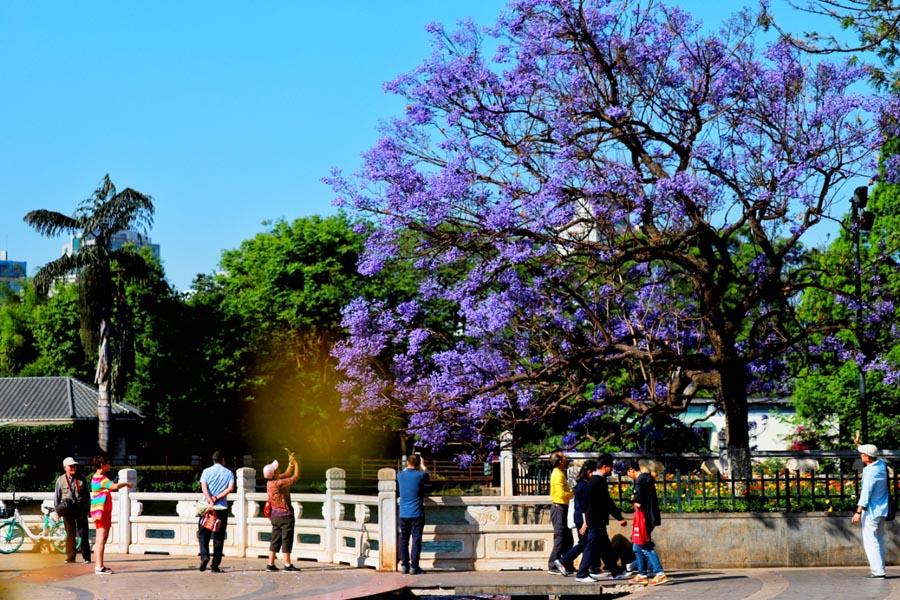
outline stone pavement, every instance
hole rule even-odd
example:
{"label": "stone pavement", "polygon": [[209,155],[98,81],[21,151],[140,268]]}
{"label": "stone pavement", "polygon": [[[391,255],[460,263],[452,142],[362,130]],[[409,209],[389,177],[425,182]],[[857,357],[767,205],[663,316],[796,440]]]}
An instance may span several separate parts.
{"label": "stone pavement", "polygon": [[[0,556],[0,598],[12,600],[188,599],[281,600],[296,598],[316,598],[332,600],[377,596],[402,598],[412,596],[402,591],[411,587],[417,595],[438,596],[478,589],[498,594],[514,585],[531,593],[570,590],[599,596],[602,588],[608,593],[615,591],[613,586],[578,584],[573,579],[536,572],[431,572],[419,577],[301,561],[297,562],[300,573],[266,573],[263,559],[225,559],[222,574],[198,573],[196,558],[146,555],[110,555],[108,565],[116,571],[112,576],[95,576],[91,564],[64,565],[59,554],[18,553]],[[887,580],[864,580],[865,568],[761,569],[687,571],[669,573],[672,580],[666,587],[642,588],[626,597],[630,600],[771,600],[875,600],[900,599],[900,567],[890,567]]]}

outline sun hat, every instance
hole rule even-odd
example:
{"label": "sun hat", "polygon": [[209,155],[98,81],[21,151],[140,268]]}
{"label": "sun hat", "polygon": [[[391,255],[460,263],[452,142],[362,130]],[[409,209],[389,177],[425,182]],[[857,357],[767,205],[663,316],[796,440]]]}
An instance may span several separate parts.
{"label": "sun hat", "polygon": [[65,467],[80,464],[72,457],[66,457],[63,461],[63,466]]}
{"label": "sun hat", "polygon": [[879,449],[875,445],[871,444],[858,445],[857,450],[859,453],[867,455],[873,458],[877,458],[879,455]]}
{"label": "sun hat", "polygon": [[272,477],[272,476],[278,468],[279,464],[277,459],[272,461],[272,463],[268,464],[263,467],[263,472],[264,478],[268,479]]}

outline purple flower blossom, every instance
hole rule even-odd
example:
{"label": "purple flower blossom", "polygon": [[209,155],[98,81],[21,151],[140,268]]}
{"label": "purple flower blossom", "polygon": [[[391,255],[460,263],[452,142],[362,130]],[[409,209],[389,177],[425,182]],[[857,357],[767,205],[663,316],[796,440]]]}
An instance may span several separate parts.
{"label": "purple flower blossom", "polygon": [[[808,256],[800,237],[828,217],[840,217],[840,192],[832,184],[863,172],[900,114],[900,100],[858,91],[866,73],[862,65],[822,60],[810,66],[791,45],[778,41],[759,49],[753,45],[756,23],[748,12],[737,15],[719,35],[709,35],[682,9],[612,0],[588,0],[581,8],[563,0],[516,0],[487,33],[466,21],[451,32],[432,24],[433,52],[419,67],[384,86],[405,99],[404,115],[385,123],[357,178],[331,174],[337,205],[372,224],[359,272],[387,273],[396,262],[413,266],[419,277],[417,299],[399,304],[355,301],[343,313],[348,337],[333,349],[345,381],[340,390],[346,406],[360,413],[390,408],[408,416],[408,430],[432,448],[459,441],[471,448],[486,448],[502,430],[523,422],[542,422],[562,396],[580,398],[583,406],[571,420],[571,437],[601,426],[603,409],[623,400],[638,408],[678,406],[690,389],[687,372],[714,371],[731,360],[745,381],[743,393],[784,389],[787,356],[797,349],[794,308]],[[846,341],[832,336],[803,342],[820,352],[860,359]],[[865,300],[881,331],[889,331],[894,304],[873,298]],[[893,181],[899,164],[891,157],[884,162],[885,177]],[[492,61],[481,42],[486,34],[498,48]],[[586,39],[602,56],[591,56],[580,43]]]}

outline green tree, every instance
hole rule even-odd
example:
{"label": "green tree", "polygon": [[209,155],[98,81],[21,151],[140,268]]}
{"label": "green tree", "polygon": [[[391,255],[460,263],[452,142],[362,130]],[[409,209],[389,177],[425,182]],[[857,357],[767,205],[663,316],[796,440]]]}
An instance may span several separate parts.
{"label": "green tree", "polygon": [[31,332],[37,352],[35,360],[24,367],[19,374],[23,376],[73,376],[85,380],[90,380],[92,369],[79,336],[79,290],[76,284],[57,285],[53,294],[41,300],[34,308],[31,320]]}
{"label": "green tree", "polygon": [[25,365],[35,359],[37,354],[31,329],[31,322],[35,305],[35,295],[30,284],[26,284],[21,294],[15,292],[5,286],[0,285],[0,376],[16,376]]}
{"label": "green tree", "polygon": [[127,327],[113,329],[114,316],[124,314],[126,307],[121,282],[144,280],[152,277],[152,270],[141,256],[127,249],[113,249],[112,244],[114,234],[137,227],[150,227],[154,211],[152,198],[128,187],[119,192],[107,174],[92,195],[80,203],[73,216],[43,209],[26,213],[24,220],[44,236],[53,237],[65,233],[73,234],[80,243],[73,253],[64,255],[42,267],[33,279],[38,292],[45,292],[58,280],[74,273],[78,278],[80,294],[80,318],[82,337],[86,351],[91,356],[98,347],[98,365],[95,381],[99,387],[98,410],[98,446],[105,451],[109,449],[111,415],[110,396],[120,396],[125,386],[126,370],[122,369],[132,351]]}
{"label": "green tree", "polygon": [[[854,355],[832,351],[823,353],[818,359],[800,366],[792,394],[799,416],[810,426],[824,435],[830,423],[836,419],[839,431],[836,443],[847,446],[861,427],[859,369],[863,365],[868,406],[869,436],[873,442],[894,448],[900,441],[900,428],[895,417],[900,409],[900,393],[890,369],[872,369],[874,356],[880,355],[893,366],[893,373],[900,367],[900,347],[895,336],[900,315],[900,204],[900,187],[895,174],[890,172],[895,161],[900,160],[900,141],[893,139],[884,146],[880,183],[875,186],[868,208],[874,216],[871,232],[860,232],[861,298],[856,298],[855,246],[853,240],[853,224],[846,219],[839,235],[827,248],[815,257],[813,266],[825,273],[819,289],[810,290],[803,296],[800,312],[801,317],[809,321],[833,322],[841,327],[833,336],[845,344],[856,348]],[[857,300],[861,302],[862,326],[858,328],[856,321]],[[815,343],[827,343],[827,338],[816,338]]]}
{"label": "green tree", "polygon": [[404,294],[404,272],[394,272],[392,278],[365,279],[355,270],[364,242],[364,235],[354,232],[345,215],[326,217],[315,216],[271,223],[269,229],[243,242],[239,248],[223,252],[220,275],[198,280],[191,303],[196,311],[218,310],[221,334],[230,338],[203,346],[213,370],[221,376],[220,391],[235,398],[242,423],[249,426],[250,444],[275,449],[285,445],[304,449],[304,454],[326,454],[350,444],[335,386],[339,383],[329,351],[341,335],[341,308],[357,295],[380,297]]}

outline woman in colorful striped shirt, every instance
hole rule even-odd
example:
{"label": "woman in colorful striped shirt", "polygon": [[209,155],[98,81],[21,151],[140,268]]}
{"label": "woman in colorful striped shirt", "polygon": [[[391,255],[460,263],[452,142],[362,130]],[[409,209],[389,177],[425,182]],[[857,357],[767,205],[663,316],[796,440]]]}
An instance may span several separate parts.
{"label": "woman in colorful striped shirt", "polygon": [[104,565],[104,552],[111,524],[112,503],[111,492],[126,487],[133,487],[127,482],[113,483],[106,475],[111,468],[109,456],[105,453],[101,453],[93,458],[93,466],[95,471],[91,479],[91,494],[90,517],[94,522],[96,530],[96,536],[94,549],[97,557],[97,565],[95,569],[95,574],[112,574],[112,570]]}

